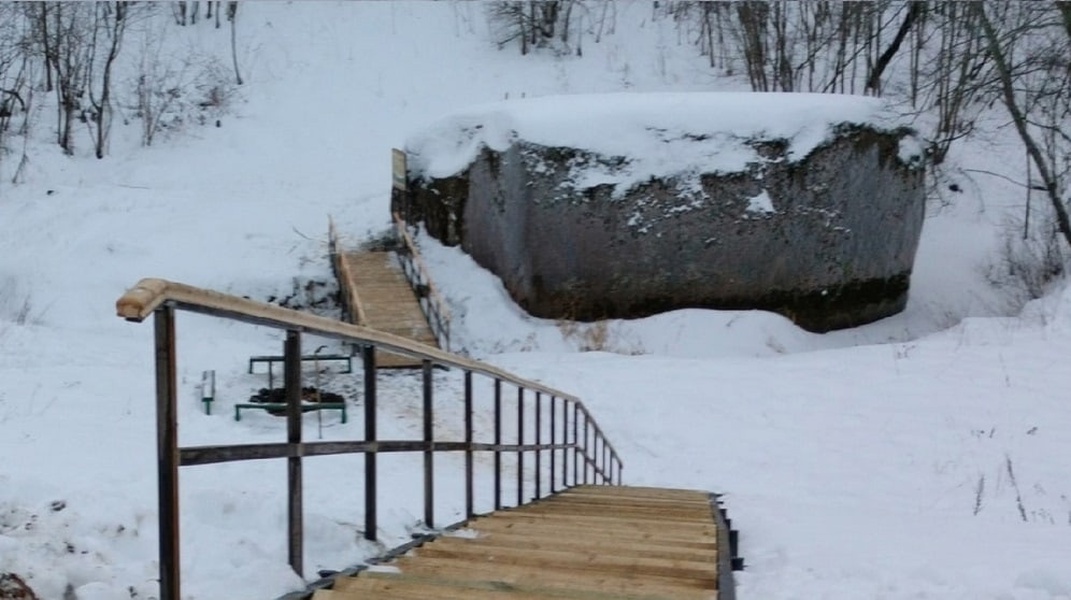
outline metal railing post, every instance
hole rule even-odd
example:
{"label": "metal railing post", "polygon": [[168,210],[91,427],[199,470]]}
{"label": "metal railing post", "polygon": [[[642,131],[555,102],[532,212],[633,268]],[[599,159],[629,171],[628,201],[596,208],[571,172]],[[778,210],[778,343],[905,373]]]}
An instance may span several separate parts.
{"label": "metal railing post", "polygon": [[605,438],[603,438],[602,467],[603,477],[603,484],[613,484],[610,479],[611,467],[609,459],[609,448],[606,442]]}
{"label": "metal railing post", "polygon": [[584,417],[583,436],[583,441],[582,446],[584,459],[583,464],[582,484],[589,484],[589,462],[590,458],[589,447],[589,439],[590,419],[585,409],[583,412]]}
{"label": "metal railing post", "polygon": [[[284,385],[287,408],[287,441],[291,448],[299,447],[302,441],[302,396],[301,373],[301,346],[300,333],[295,330],[287,330],[284,346]],[[298,575],[303,577],[303,484],[302,461],[300,453],[294,452],[288,458],[288,554],[289,564]]]}
{"label": "metal railing post", "polygon": [[537,391],[535,394],[535,442],[537,449],[535,450],[534,467],[535,481],[534,479],[535,491],[535,498],[541,498],[541,458],[542,452],[538,447],[542,443],[542,439],[541,432],[542,428],[541,423],[542,418],[541,403],[541,393]]}
{"label": "metal railing post", "polygon": [[180,589],[180,533],[178,485],[179,455],[177,440],[177,381],[174,308],[168,303],[154,311],[154,331],[156,388],[157,448],[159,533],[159,558],[160,594],[161,600],[181,600]]}
{"label": "metal railing post", "polygon": [[556,492],[556,466],[557,452],[553,447],[556,443],[556,427],[557,413],[556,411],[557,397],[552,395],[550,401],[550,405],[549,409],[550,415],[550,430],[549,434],[551,447],[550,452],[549,486],[549,490],[552,494]]}
{"label": "metal railing post", "polygon": [[[377,440],[376,419],[376,379],[377,373],[375,351],[375,345],[365,345],[362,352],[364,385],[364,417],[365,441],[373,442]],[[365,473],[365,526],[364,538],[374,542],[377,538],[377,465],[376,460],[377,456],[374,451],[364,453]]]}
{"label": "metal railing post", "polygon": [[496,378],[494,382],[494,444],[496,448],[494,452],[494,509],[499,510],[502,506],[501,474],[502,460],[500,447],[502,442],[502,433],[501,380]]}
{"label": "metal railing post", "polygon": [[473,396],[472,371],[465,371],[464,380],[465,439],[465,462],[466,518],[474,517],[474,461],[472,445],[473,441]]}
{"label": "metal railing post", "polygon": [[579,484],[579,454],[580,450],[579,443],[579,404],[574,401],[573,404],[573,486]]}
{"label": "metal railing post", "polygon": [[517,443],[519,448],[517,451],[517,506],[524,504],[523,496],[524,478],[524,450],[520,448],[524,443],[524,387],[518,387],[517,410]]}
{"label": "metal railing post", "polygon": [[433,366],[430,360],[425,359],[422,364],[423,378],[423,438],[425,445],[423,460],[424,472],[424,521],[427,527],[434,528],[434,453],[432,448],[433,438]]}

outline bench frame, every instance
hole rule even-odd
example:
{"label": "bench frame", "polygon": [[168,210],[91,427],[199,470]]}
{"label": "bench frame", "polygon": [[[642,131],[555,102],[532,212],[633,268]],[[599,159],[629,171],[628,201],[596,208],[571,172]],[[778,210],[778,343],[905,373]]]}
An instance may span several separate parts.
{"label": "bench frame", "polygon": [[[269,384],[268,388],[274,388],[274,380],[273,365],[276,363],[283,363],[285,357],[280,355],[262,355],[250,357],[248,367],[248,374],[254,374],[254,366],[258,363],[267,363],[268,367]],[[352,356],[343,354],[325,354],[323,355],[304,355],[300,357],[301,362],[338,361],[343,361],[347,364],[345,370],[339,372],[343,374],[348,374],[353,372],[352,361]]]}
{"label": "bench frame", "polygon": [[[347,408],[344,402],[326,402],[322,403],[302,403],[301,410],[303,413],[324,410],[341,410],[341,421],[344,425],[348,420]],[[235,421],[241,421],[241,411],[244,409],[271,410],[286,411],[287,407],[287,403],[239,403],[235,405],[234,417]]]}

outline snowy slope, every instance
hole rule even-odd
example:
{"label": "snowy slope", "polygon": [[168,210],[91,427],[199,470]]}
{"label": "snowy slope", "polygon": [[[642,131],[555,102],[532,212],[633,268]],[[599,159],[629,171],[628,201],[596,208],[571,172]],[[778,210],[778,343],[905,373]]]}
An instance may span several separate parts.
{"label": "snowy slope", "polygon": [[[741,89],[741,83],[718,80],[664,22],[651,22],[650,3],[618,2],[617,33],[585,46],[585,57],[521,56],[514,49],[494,50],[479,3],[316,3],[244,3],[239,50],[246,80],[234,115],[140,150],[135,123],[118,128],[107,160],[62,157],[42,128],[25,184],[0,184],[0,567],[23,575],[43,598],[115,599],[155,595],[156,543],[153,389],[150,326],[125,323],[113,316],[114,299],[142,276],[164,277],[262,299],[291,293],[294,278],[326,278],[325,231],[329,213],[354,244],[387,227],[389,149],[441,116],[474,104],[559,93]],[[610,322],[607,331],[528,318],[509,302],[499,282],[456,251],[421,238],[436,278],[458,318],[454,331],[468,352],[582,396],[623,454],[627,482],[724,491],[750,567],[740,578],[740,598],[1071,598],[1071,429],[1063,395],[1071,375],[1061,364],[1071,333],[1071,300],[1057,294],[1018,316],[983,281],[1005,208],[1021,201],[1010,186],[986,180],[968,186],[954,207],[933,209],[925,229],[907,312],[857,330],[817,336],[770,314],[681,311],[634,322]],[[270,461],[183,470],[184,585],[190,599],[271,597],[302,584],[286,567],[284,466]],[[278,441],[281,423],[264,414],[232,421],[227,408],[265,382],[244,372],[246,356],[277,351],[278,334],[201,317],[179,316],[182,443]],[[309,461],[306,496],[309,570],[347,566],[380,549],[359,540],[359,457]],[[405,539],[420,517],[417,463],[394,457],[386,468],[381,534],[387,545]],[[384,381],[387,434],[412,434],[417,382],[403,376]],[[964,165],[989,170],[1009,164],[1017,149],[979,145],[954,157]],[[205,367],[221,373],[218,414],[205,417],[197,401],[196,383]],[[195,41],[226,58],[227,38],[208,29],[173,31],[175,48]],[[308,438],[338,439],[354,432],[329,417],[306,424]],[[456,427],[457,402],[443,394],[441,427]],[[442,521],[452,521],[461,508],[443,492]]]}

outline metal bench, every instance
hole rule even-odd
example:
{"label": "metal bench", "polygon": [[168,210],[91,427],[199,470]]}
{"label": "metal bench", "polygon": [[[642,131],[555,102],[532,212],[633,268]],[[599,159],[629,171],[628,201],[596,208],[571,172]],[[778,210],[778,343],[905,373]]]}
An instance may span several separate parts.
{"label": "metal bench", "polygon": [[[255,363],[266,363],[268,366],[269,388],[274,387],[274,381],[273,364],[284,362],[284,357],[280,355],[264,355],[249,357],[248,373],[253,375]],[[323,355],[305,355],[300,358],[304,362],[345,362],[345,369],[340,373],[353,373],[351,355],[337,354],[325,354]]]}

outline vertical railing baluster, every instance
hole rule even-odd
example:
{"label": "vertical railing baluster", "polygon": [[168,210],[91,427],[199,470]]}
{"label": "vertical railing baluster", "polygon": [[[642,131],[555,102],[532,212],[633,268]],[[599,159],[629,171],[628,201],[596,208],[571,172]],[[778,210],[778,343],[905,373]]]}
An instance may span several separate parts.
{"label": "vertical railing baluster", "polygon": [[[377,393],[376,378],[377,374],[376,359],[376,348],[372,345],[366,345],[363,349],[364,403],[364,441],[373,442],[377,440],[376,415]],[[364,452],[365,506],[365,527],[364,538],[371,541],[377,540],[377,455],[375,451]]]}
{"label": "vertical railing baluster", "polygon": [[422,364],[423,378],[423,438],[425,446],[423,454],[424,476],[424,520],[426,527],[434,528],[434,454],[432,446],[434,437],[433,416],[433,366],[431,360],[425,359]]}
{"label": "vertical railing baluster", "polygon": [[159,556],[160,600],[181,600],[180,589],[180,536],[178,474],[180,461],[177,439],[177,382],[174,308],[168,303],[154,311],[154,333],[156,384],[157,452],[159,533]]}
{"label": "vertical railing baluster", "polygon": [[535,478],[534,482],[535,488],[535,492],[534,497],[537,499],[541,497],[541,456],[542,452],[538,447],[542,443],[542,428],[541,393],[537,391],[535,394],[535,442],[537,449],[535,450],[534,467]]}
{"label": "vertical railing baluster", "polygon": [[569,488],[568,477],[568,450],[566,447],[568,440],[569,423],[568,414],[569,401],[563,397],[561,404],[562,420],[562,442],[563,448],[561,452],[561,485],[563,489]]}
{"label": "vertical railing baluster", "polygon": [[579,415],[580,411],[578,402],[573,401],[573,484],[574,486],[580,483],[579,476],[579,453],[580,449],[579,442]]}
{"label": "vertical railing baluster", "polygon": [[524,473],[524,450],[520,448],[524,443],[524,387],[518,387],[517,408],[517,443],[518,447],[517,454],[517,506],[524,504],[523,495]]}
{"label": "vertical railing baluster", "polygon": [[589,484],[589,462],[590,460],[589,445],[590,418],[586,410],[582,411],[584,416],[583,433],[583,441],[582,445],[584,458],[583,465],[582,483],[586,485]]}
{"label": "vertical railing baluster", "polygon": [[591,431],[590,460],[591,470],[592,474],[591,479],[592,484],[599,484],[599,436],[596,428],[592,427]]}
{"label": "vertical railing baluster", "polygon": [[557,398],[553,394],[551,397],[549,410],[550,414],[550,430],[549,434],[551,447],[550,452],[549,485],[551,495],[556,492],[556,467],[557,451],[553,448],[556,443],[556,428],[557,414],[556,410]]}
{"label": "vertical railing baluster", "polygon": [[603,458],[602,462],[603,466],[603,483],[609,485],[613,482],[610,480],[611,466],[609,459],[609,447],[604,437],[603,440],[603,450],[602,454]]}
{"label": "vertical railing baluster", "polygon": [[496,378],[494,382],[494,443],[496,448],[494,452],[494,507],[496,511],[502,508],[502,484],[501,480],[502,464],[502,459],[500,447],[502,443],[502,415],[501,380]]}
{"label": "vertical railing baluster", "polygon": [[464,380],[465,439],[465,483],[466,505],[466,518],[471,518],[475,515],[474,508],[474,459],[472,446],[474,437],[473,430],[473,371],[465,371]]}
{"label": "vertical railing baluster", "polygon": [[295,330],[287,330],[284,346],[284,385],[286,402],[287,426],[287,442],[291,450],[288,460],[288,550],[289,564],[298,575],[303,578],[303,480],[301,452],[299,451],[302,441],[302,420],[301,343],[300,333]]}

